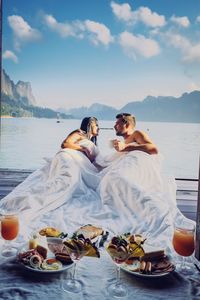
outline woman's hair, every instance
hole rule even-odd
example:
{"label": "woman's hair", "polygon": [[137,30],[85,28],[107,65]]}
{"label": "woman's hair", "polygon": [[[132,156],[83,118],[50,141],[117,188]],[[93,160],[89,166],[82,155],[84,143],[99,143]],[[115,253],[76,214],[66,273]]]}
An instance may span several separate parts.
{"label": "woman's hair", "polygon": [[[98,122],[97,118],[93,117],[86,117],[82,120],[81,124],[80,129],[84,131],[89,138],[91,131],[92,127],[91,126],[93,122],[97,123]],[[92,138],[91,136],[91,140],[96,146],[97,142],[97,138],[98,137],[94,136]]]}

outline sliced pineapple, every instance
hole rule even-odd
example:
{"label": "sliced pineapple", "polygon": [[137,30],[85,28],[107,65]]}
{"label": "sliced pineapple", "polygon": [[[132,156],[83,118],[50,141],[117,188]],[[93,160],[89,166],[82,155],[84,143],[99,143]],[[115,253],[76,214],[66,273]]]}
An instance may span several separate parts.
{"label": "sliced pineapple", "polygon": [[87,251],[85,256],[94,257],[100,258],[100,254],[96,246],[92,244],[87,244],[89,245],[85,244],[87,245],[85,246],[87,250],[85,251]]}
{"label": "sliced pineapple", "polygon": [[143,248],[137,244],[132,243],[131,245],[130,243],[131,253],[130,257],[140,257],[144,256],[145,252]]}

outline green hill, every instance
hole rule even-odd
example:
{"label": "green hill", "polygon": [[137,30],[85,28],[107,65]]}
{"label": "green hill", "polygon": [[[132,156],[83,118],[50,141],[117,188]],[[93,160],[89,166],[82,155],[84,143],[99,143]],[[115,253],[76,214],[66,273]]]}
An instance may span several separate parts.
{"label": "green hill", "polygon": [[19,81],[15,84],[9,77],[3,69],[2,74],[2,79],[1,104],[1,116],[5,115],[9,116],[18,117],[25,117],[48,118],[57,118],[57,117],[65,119],[70,119],[74,117],[70,114],[60,113],[49,108],[43,108],[36,105],[36,101],[34,96],[32,92],[31,84],[28,82]]}
{"label": "green hill", "polygon": [[58,113],[58,112],[48,108],[44,108],[36,106],[30,105],[26,105],[20,102],[17,102],[12,99],[6,95],[2,93],[1,108],[1,116],[2,116],[6,115],[14,117],[26,117],[47,118],[57,118],[59,114],[59,118],[65,119],[69,119],[73,118],[73,116],[68,114],[62,113]]}

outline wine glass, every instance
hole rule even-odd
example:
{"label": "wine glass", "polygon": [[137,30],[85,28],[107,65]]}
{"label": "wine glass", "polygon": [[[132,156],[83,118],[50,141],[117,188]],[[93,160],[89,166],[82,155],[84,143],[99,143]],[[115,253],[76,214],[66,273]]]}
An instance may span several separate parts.
{"label": "wine glass", "polygon": [[120,276],[120,265],[127,260],[130,255],[130,253],[127,247],[126,243],[125,243],[118,246],[114,243],[115,236],[112,240],[105,245],[106,250],[114,262],[116,266],[116,282],[115,282],[107,287],[107,289],[110,295],[116,297],[126,297],[128,293],[126,286],[123,284],[122,284]]}
{"label": "wine glass", "polygon": [[195,227],[193,223],[184,223],[180,225],[175,225],[174,233],[172,242],[173,244],[174,249],[180,256],[181,260],[178,264],[177,262],[176,270],[183,274],[188,275],[193,273],[193,271],[191,267],[191,263],[188,263],[186,257],[188,257],[192,255],[194,251],[195,245],[194,232],[195,234]]}
{"label": "wine glass", "polygon": [[88,249],[87,249],[83,247],[76,247],[75,244],[78,241],[71,239],[73,240],[68,240],[64,242],[64,245],[74,264],[73,265],[72,277],[63,282],[62,287],[65,292],[78,293],[82,291],[83,287],[83,285],[79,280],[75,279],[76,267],[78,261],[84,256],[88,253]]}
{"label": "wine glass", "polygon": [[1,217],[1,235],[4,240],[5,240],[4,248],[1,253],[2,256],[8,257],[15,256],[18,250],[10,245],[10,241],[15,239],[17,237],[19,230],[19,221],[18,216],[14,213],[4,213]]}

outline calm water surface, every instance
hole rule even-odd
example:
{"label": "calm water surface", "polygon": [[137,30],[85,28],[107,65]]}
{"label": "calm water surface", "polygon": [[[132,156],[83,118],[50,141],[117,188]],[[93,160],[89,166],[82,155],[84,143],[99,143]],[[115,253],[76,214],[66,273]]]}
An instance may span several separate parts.
{"label": "calm water surface", "polygon": [[[0,168],[7,168],[35,169],[41,167],[45,162],[44,157],[52,158],[58,150],[62,141],[73,130],[80,127],[80,120],[63,120],[58,124],[55,119],[14,118],[8,119],[1,119],[1,136],[0,159]],[[137,122],[137,129],[146,131],[152,139],[157,145],[160,151],[164,156],[165,168],[168,172],[176,177],[189,178],[197,178],[198,174],[200,147],[200,124],[172,123],[146,122]],[[109,147],[108,140],[115,138],[115,133],[113,129],[109,130],[101,129],[98,139],[98,145],[102,153],[106,154],[112,151]],[[113,128],[114,121],[98,121],[101,128]]]}

